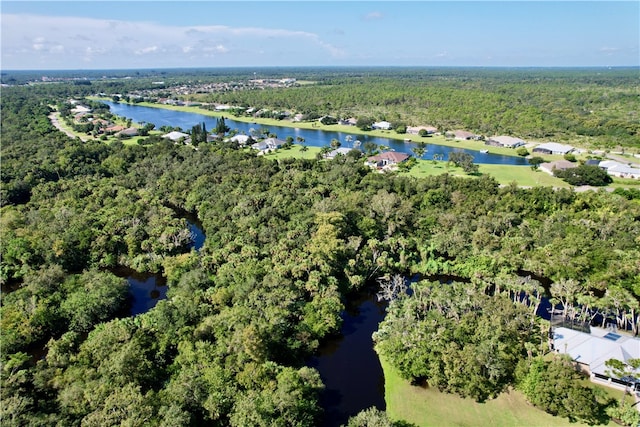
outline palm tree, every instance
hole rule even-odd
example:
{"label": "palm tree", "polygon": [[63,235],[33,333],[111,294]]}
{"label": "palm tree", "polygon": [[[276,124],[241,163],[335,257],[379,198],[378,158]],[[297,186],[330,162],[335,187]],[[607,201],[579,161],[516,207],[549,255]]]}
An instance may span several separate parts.
{"label": "palm tree", "polygon": [[345,140],[348,146],[351,142],[352,142],[353,138],[351,135],[347,135],[345,139]]}

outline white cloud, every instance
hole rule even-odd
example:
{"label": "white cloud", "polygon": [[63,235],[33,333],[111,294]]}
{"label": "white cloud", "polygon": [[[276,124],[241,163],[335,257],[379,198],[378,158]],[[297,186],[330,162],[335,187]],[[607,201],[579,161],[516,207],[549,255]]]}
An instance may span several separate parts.
{"label": "white cloud", "polygon": [[158,46],[149,46],[139,49],[138,49],[133,52],[137,55],[142,55],[150,53],[153,53],[158,51]]}
{"label": "white cloud", "polygon": [[376,20],[382,19],[384,16],[381,12],[377,11],[374,11],[367,14],[362,18],[367,21]]}
{"label": "white cloud", "polygon": [[[274,28],[248,27],[232,27],[221,25],[199,26],[173,26],[141,21],[136,22],[73,17],[56,17],[33,15],[9,15],[2,15],[3,64],[7,69],[18,68],[36,68],[48,65],[52,68],[82,66],[83,62],[91,61],[97,68],[104,64],[105,68],[146,65],[153,66],[181,66],[188,58],[190,65],[199,66],[190,60],[200,55],[207,57],[234,54],[237,61],[242,56],[246,61],[263,52],[276,62],[282,50],[323,58],[341,58],[347,55],[343,49],[325,41],[317,34],[311,32]],[[156,57],[154,64],[140,62],[144,57],[147,62]],[[53,41],[60,39],[63,43]]]}

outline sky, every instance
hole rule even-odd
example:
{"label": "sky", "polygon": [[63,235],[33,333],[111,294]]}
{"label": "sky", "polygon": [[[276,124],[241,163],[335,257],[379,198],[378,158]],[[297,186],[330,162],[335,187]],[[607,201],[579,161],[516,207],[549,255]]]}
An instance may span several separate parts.
{"label": "sky", "polygon": [[322,66],[476,66],[491,67],[640,66],[640,1],[626,1],[271,1],[4,1],[0,2],[1,70],[12,70],[181,68],[187,67]]}

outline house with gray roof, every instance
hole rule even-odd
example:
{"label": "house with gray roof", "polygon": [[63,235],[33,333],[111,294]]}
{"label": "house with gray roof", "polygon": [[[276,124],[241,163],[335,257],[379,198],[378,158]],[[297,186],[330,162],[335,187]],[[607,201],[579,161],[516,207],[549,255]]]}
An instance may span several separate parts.
{"label": "house with gray roof", "polygon": [[570,153],[576,149],[574,147],[553,142],[549,142],[547,143],[541,144],[537,146],[533,149],[533,153],[551,154],[558,155],[564,155]]}
{"label": "house with gray roof", "polygon": [[272,151],[274,151],[282,146],[286,142],[275,138],[267,138],[262,141],[252,144],[251,147],[252,148],[259,151],[263,154]]}
{"label": "house with gray roof", "polygon": [[[555,352],[569,355],[581,369],[590,375],[592,379],[597,379],[626,386],[633,382],[628,377],[623,379],[614,377],[606,365],[607,360],[614,359],[626,363],[631,359],[640,359],[640,339],[616,330],[601,328],[589,327],[590,333],[583,332],[563,327],[554,328],[552,345]],[[630,375],[640,381],[640,370],[633,371]]]}
{"label": "house with gray roof", "polygon": [[485,143],[487,145],[510,148],[516,148],[525,145],[525,141],[519,138],[508,136],[495,136],[486,140]]}

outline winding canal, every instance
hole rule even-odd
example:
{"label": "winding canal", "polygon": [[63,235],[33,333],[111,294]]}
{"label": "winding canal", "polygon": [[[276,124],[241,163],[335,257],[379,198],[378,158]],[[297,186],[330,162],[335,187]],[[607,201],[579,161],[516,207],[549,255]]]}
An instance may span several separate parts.
{"label": "winding canal", "polygon": [[[336,139],[341,142],[343,147],[352,148],[353,142],[347,142],[347,136],[351,136],[354,141],[358,140],[363,144],[367,142],[372,142],[379,146],[383,145],[389,147],[395,151],[411,154],[415,143],[407,143],[394,139],[372,136],[360,133],[356,134],[321,130],[310,130],[279,126],[270,126],[241,122],[225,117],[225,124],[231,129],[237,129],[239,133],[250,134],[252,129],[257,131],[266,127],[280,139],[284,140],[290,136],[295,140],[298,136],[304,138],[306,146],[321,147],[329,146],[332,139]],[[178,111],[107,101],[102,101],[109,106],[113,114],[131,119],[135,122],[142,123],[153,123],[157,129],[163,126],[179,127],[184,130],[190,130],[195,124],[204,123],[209,130],[214,129],[218,118],[190,112]],[[427,144],[427,153],[425,158],[429,158],[436,154],[441,154],[445,160],[450,152],[464,152],[474,156],[474,163],[483,164],[528,165],[527,159],[520,157],[500,155],[433,144]]]}

